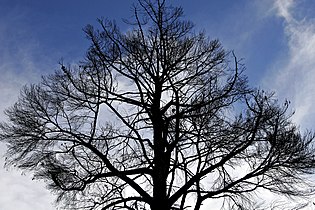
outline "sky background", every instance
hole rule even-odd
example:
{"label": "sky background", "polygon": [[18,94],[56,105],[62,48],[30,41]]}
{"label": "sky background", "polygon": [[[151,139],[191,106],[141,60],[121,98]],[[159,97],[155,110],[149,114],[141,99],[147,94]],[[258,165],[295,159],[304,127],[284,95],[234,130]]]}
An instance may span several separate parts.
{"label": "sky background", "polygon": [[[262,88],[268,91],[275,91],[280,103],[287,99],[291,101],[291,108],[296,112],[292,119],[300,126],[302,130],[311,129],[315,130],[315,110],[312,106],[315,102],[315,41],[315,0],[172,0],[171,2],[184,8],[185,18],[194,22],[197,30],[204,30],[210,38],[216,38],[220,39],[225,49],[234,51],[246,66],[245,73],[248,77],[251,86]],[[122,24],[122,18],[130,18],[132,14],[132,4],[137,1],[131,0],[56,0],[52,1],[34,0],[0,0],[0,119],[5,120],[3,110],[11,105],[17,100],[20,90],[24,85],[39,82],[42,75],[47,75],[59,68],[58,63],[62,58],[65,63],[74,63],[82,60],[89,45],[82,30],[88,23],[97,26],[96,19],[103,17],[116,20],[118,24]],[[0,158],[0,210],[55,210],[53,203],[53,198],[41,182],[31,181],[31,174],[24,174],[14,169],[3,169],[4,159]],[[5,146],[0,143],[0,157],[5,154]],[[313,209],[310,206],[304,209]]]}

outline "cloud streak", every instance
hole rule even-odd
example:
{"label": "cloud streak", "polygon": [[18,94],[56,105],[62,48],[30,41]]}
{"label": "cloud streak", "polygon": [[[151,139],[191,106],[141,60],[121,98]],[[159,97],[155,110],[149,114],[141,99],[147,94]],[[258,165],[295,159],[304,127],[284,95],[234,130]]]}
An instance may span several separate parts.
{"label": "cloud streak", "polygon": [[303,128],[309,128],[312,126],[315,115],[315,110],[313,106],[315,102],[315,24],[315,20],[310,19],[308,16],[301,19],[297,18],[297,13],[302,10],[301,5],[298,5],[298,1],[290,0],[276,0],[274,4],[274,11],[276,15],[284,20],[284,31],[286,38],[288,50],[287,56],[280,62],[276,65],[272,72],[266,79],[265,85],[275,90],[280,98],[286,98],[292,101],[292,106],[295,110],[295,114],[292,119]]}
{"label": "cloud streak", "polygon": [[[38,182],[32,181],[31,175],[21,176],[21,172],[14,169],[8,170],[3,169],[4,161],[3,155],[5,152],[5,145],[0,142],[0,210],[14,210],[18,209],[29,210],[40,210],[44,209],[49,210],[55,209],[50,204],[54,200],[52,195],[49,194],[48,190],[45,190],[43,184]],[[37,80],[38,76],[35,76],[35,72],[31,71],[25,71],[17,73],[14,69],[13,61],[5,60],[7,61],[0,66],[0,75],[1,73],[0,82],[0,96],[1,100],[0,105],[0,117],[2,122],[5,118],[3,112],[3,110],[12,105],[18,98],[19,91],[24,84]],[[33,62],[29,60],[23,61],[31,67]]]}
{"label": "cloud streak", "polygon": [[[29,39],[32,35],[26,36],[23,35],[32,33],[23,27],[19,22],[23,17],[23,15],[15,15],[14,18],[3,17],[1,13],[0,26],[0,99],[0,118],[3,122],[5,118],[3,111],[17,101],[18,96],[21,88],[26,84],[37,82],[40,78],[41,73],[40,69],[49,66],[49,64],[43,64],[38,61],[44,57],[39,58],[34,52],[38,51],[39,47],[37,41],[33,39]],[[6,147],[3,143],[0,143],[0,210],[14,210],[18,209],[29,210],[51,210],[55,209],[51,204],[55,198],[45,189],[43,183],[32,181],[30,174],[21,177],[21,171],[18,171],[13,168],[9,170],[3,169],[4,161],[3,155]],[[18,32],[14,33],[15,28],[19,28]]]}

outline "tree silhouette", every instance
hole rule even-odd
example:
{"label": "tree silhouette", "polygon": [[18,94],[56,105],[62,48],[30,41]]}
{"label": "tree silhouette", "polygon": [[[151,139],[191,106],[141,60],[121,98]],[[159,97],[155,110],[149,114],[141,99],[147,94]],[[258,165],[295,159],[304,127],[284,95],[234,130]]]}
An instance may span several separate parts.
{"label": "tree silhouette", "polygon": [[66,208],[99,210],[114,209],[148,209],[155,210],[180,209],[193,209],[198,210],[207,199],[224,199],[224,205],[230,209],[251,209],[251,198],[257,190],[262,189],[286,195],[301,196],[313,192],[308,190],[309,183],[304,179],[304,175],[313,173],[314,165],[313,133],[301,134],[287,113],[288,101],[281,106],[272,94],[249,87],[241,65],[233,53],[226,52],[217,40],[211,40],[203,33],[196,33],[192,23],[182,19],[182,9],[168,5],[164,0],[139,0],[132,19],[128,22],[132,29],[125,33],[120,32],[115,23],[107,20],[100,20],[98,30],[89,25],[84,29],[91,44],[84,61],[74,66],[61,65],[61,69],[43,78],[41,83],[24,87],[15,105],[5,111],[8,121],[1,124],[1,139],[8,144],[7,163],[34,172],[34,178],[45,180],[49,188],[58,195],[58,199]]}

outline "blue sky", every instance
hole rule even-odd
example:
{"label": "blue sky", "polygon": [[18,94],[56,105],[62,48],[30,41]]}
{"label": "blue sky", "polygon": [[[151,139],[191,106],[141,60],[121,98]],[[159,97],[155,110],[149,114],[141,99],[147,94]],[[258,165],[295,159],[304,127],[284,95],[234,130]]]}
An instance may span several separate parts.
{"label": "blue sky", "polygon": [[[235,1],[227,0],[171,0],[173,4],[184,7],[185,17],[193,21],[198,29],[204,29],[210,38],[219,38],[226,50],[233,50],[246,66],[246,71],[251,85],[271,91],[275,91],[280,100],[289,99],[296,113],[293,118],[296,123],[300,125],[302,129],[314,129],[315,119],[315,110],[313,106],[315,99],[315,0],[239,0]],[[132,14],[132,5],[136,0],[95,0],[91,1],[81,0],[71,1],[57,0],[51,1],[29,0],[25,1],[17,0],[0,0],[0,116],[3,120],[3,110],[14,103],[18,97],[19,91],[23,85],[38,82],[41,75],[46,75],[58,68],[58,63],[62,57],[66,63],[76,62],[83,58],[89,43],[85,38],[82,28],[88,24],[97,25],[96,18],[103,17],[111,19],[116,19],[118,24],[122,23],[121,18],[129,18]],[[0,168],[0,210],[14,210],[18,209],[29,210],[53,210],[53,199],[42,183],[32,181],[29,174],[24,175],[12,169],[8,171]],[[0,145],[0,156],[6,151],[4,145]],[[0,159],[0,164],[3,165],[3,159]]]}

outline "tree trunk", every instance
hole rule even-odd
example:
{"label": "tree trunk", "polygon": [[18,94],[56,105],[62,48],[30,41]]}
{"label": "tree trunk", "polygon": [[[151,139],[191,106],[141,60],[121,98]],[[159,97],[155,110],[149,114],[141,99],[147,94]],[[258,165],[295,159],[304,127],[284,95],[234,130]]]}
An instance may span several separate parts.
{"label": "tree trunk", "polygon": [[153,180],[153,201],[151,206],[151,210],[164,210],[169,209],[169,206],[167,196],[167,188],[166,184],[167,178],[167,173],[166,169],[168,164],[164,161],[166,157],[162,157],[159,155],[156,156],[159,158],[155,158],[155,166]]}
{"label": "tree trunk", "polygon": [[170,208],[168,201],[167,194],[167,179],[169,167],[169,158],[166,154],[166,146],[167,142],[163,138],[163,133],[164,123],[162,118],[162,114],[160,109],[161,89],[162,85],[156,84],[156,93],[154,103],[153,101],[152,114],[153,118],[152,118],[154,134],[153,133],[154,143],[154,156],[153,177],[152,175],[153,181],[153,200],[150,206],[152,210],[169,210]]}
{"label": "tree trunk", "polygon": [[159,201],[155,202],[150,206],[151,210],[170,210],[170,208],[168,204],[166,203],[168,202],[164,202]]}
{"label": "tree trunk", "polygon": [[154,165],[153,174],[153,201],[151,206],[151,210],[165,210],[169,209],[169,206],[167,196],[167,178],[169,166],[169,161],[165,153],[165,142],[163,142],[162,135],[162,131],[161,126],[156,126],[154,133],[155,142],[154,147],[155,145]]}

